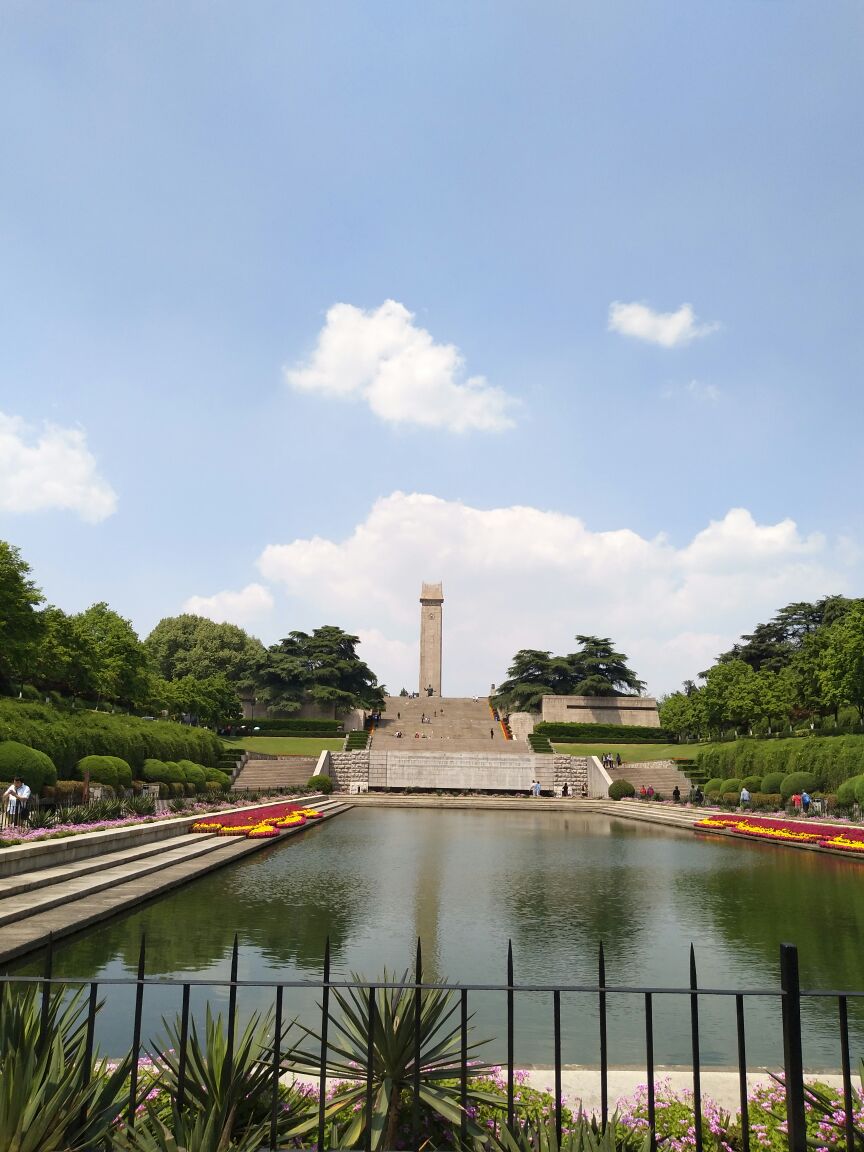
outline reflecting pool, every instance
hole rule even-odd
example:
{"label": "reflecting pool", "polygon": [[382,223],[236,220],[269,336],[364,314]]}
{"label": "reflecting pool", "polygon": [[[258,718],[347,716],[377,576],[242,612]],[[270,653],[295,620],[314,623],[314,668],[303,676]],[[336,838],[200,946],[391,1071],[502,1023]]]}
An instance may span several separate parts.
{"label": "reflecting pool", "polygon": [[[536,811],[528,801],[521,811],[422,810],[360,807],[57,945],[56,974],[108,978],[134,975],[141,935],[147,934],[147,976],[227,979],[234,933],[239,935],[241,980],[320,979],[325,937],[330,937],[334,979],[402,972],[412,966],[417,936],[422,940],[425,978],[468,983],[505,983],[507,942],[512,939],[516,983],[529,984],[596,984],[598,942],[604,942],[608,984],[684,987],[688,980],[688,952],[693,941],[701,987],[777,989],[779,944],[785,940],[799,945],[802,986],[809,988],[864,988],[864,867],[855,861],[617,820],[603,815]],[[552,1059],[552,1005],[549,993],[526,993],[516,997],[516,1064],[550,1064]],[[562,997],[563,1060],[572,1064],[599,1063],[597,997],[573,992]],[[641,1064],[645,1059],[643,997],[609,996],[609,1059],[615,1065]],[[689,1005],[683,997],[655,998],[656,1063],[690,1063]],[[734,1000],[701,1000],[702,1061],[729,1066],[736,1061]],[[804,1007],[806,1064],[811,1068],[839,1066],[836,1002],[806,1001]],[[781,1058],[779,1000],[747,1000],[748,1064],[777,1066]],[[493,1039],[487,1054],[496,1060],[504,1057],[504,993],[478,992],[469,997],[476,1037]],[[99,1024],[103,1051],[118,1052],[130,1042],[132,993],[127,989],[105,988],[109,1003]],[[144,1036],[159,1034],[161,1017],[179,1009],[179,988],[146,989]],[[318,993],[306,989],[290,995],[285,1012],[314,1025]],[[239,1002],[245,1012],[270,1006],[272,989],[242,989]],[[863,1050],[864,1022],[857,1004],[850,1005],[853,1059]],[[193,1005],[225,1005],[224,991],[194,990]],[[13,970],[40,972],[38,958]]]}

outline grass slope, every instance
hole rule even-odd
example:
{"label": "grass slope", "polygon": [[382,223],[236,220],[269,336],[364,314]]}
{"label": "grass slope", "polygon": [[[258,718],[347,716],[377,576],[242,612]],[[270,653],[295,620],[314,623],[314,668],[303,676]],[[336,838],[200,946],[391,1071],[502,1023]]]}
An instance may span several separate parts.
{"label": "grass slope", "polygon": [[703,745],[697,744],[673,744],[583,743],[578,744],[577,743],[552,743],[556,753],[578,756],[589,756],[594,755],[601,757],[609,752],[614,756],[619,753],[626,764],[668,759],[692,759]]}

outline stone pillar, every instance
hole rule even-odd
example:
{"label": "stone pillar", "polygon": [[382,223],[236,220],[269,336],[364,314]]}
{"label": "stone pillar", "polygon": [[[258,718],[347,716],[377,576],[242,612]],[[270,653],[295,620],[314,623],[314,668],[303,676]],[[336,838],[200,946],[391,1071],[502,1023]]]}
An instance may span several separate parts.
{"label": "stone pillar", "polygon": [[424,583],[421,590],[420,673],[419,689],[421,697],[428,695],[430,686],[433,695],[441,697],[442,631],[442,616],[443,592],[441,583],[436,584]]}

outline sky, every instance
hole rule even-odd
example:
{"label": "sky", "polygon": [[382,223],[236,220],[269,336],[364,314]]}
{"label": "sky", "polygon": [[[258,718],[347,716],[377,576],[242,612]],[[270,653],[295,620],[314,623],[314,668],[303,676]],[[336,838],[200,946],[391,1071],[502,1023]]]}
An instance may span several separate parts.
{"label": "sky", "polygon": [[655,695],[673,690],[786,602],[864,592],[861,444],[864,223],[864,9],[857,1],[733,0],[723,5],[654,0],[436,0],[436,4],[316,0],[63,2],[4,1],[0,19],[0,537],[18,546],[49,601],[72,613],[104,599],[144,636],[163,617],[186,611],[233,621],[271,644],[290,631],[334,623],[361,637],[360,653],[391,691],[417,688],[420,583],[444,581],[444,694],[475,694],[502,680],[518,648],[573,652],[577,633],[611,637]]}

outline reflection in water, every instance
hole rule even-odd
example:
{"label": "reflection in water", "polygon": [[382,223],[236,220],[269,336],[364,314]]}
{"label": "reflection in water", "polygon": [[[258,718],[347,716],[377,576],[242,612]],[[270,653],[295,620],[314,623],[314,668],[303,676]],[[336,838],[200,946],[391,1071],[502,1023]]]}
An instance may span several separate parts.
{"label": "reflection in water", "polygon": [[[110,978],[134,974],[142,931],[147,935],[148,975],[227,979],[234,932],[240,937],[241,979],[263,981],[320,979],[325,938],[330,937],[335,979],[412,969],[416,939],[422,937],[426,978],[469,983],[505,983],[507,940],[513,940],[516,983],[595,984],[599,940],[604,941],[608,983],[684,987],[688,978],[688,949],[694,942],[702,987],[777,988],[778,946],[783,939],[799,943],[804,986],[854,988],[862,983],[858,946],[864,927],[863,871],[854,862],[587,815],[538,812],[527,807],[513,812],[358,809],[329,822],[61,944],[58,950],[58,974]],[[552,998],[543,992],[517,996],[516,1055],[518,1063],[550,1063],[552,1050]],[[599,1057],[596,996],[565,993],[562,1003],[564,1060],[573,1063],[596,1063]],[[644,1015],[641,995],[609,998],[610,1060],[620,1065],[644,1061]],[[689,1004],[682,997],[657,996],[655,1010],[657,1063],[689,1061]],[[735,1062],[734,1001],[706,997],[700,1002],[703,1059],[711,1064]],[[751,1065],[777,1064],[780,1058],[779,1007],[776,998],[747,1001],[748,1053]],[[805,1002],[805,1056],[812,1066],[837,1066],[836,1006]],[[108,988],[111,1010],[100,1023],[103,1048],[116,1053],[129,1041],[132,992]],[[500,1060],[505,1026],[503,993],[472,993],[477,1035],[499,1039],[490,1053]],[[145,1036],[159,1032],[159,1019],[179,1006],[179,989],[169,986],[146,991]],[[316,993],[293,991],[287,1010],[313,1022]],[[243,988],[240,1004],[246,1012],[270,1006],[272,989]],[[859,1050],[864,1030],[856,1004],[853,1026]],[[202,988],[192,998],[200,1009],[208,993]],[[226,993],[213,990],[210,1001],[223,1005]]]}

